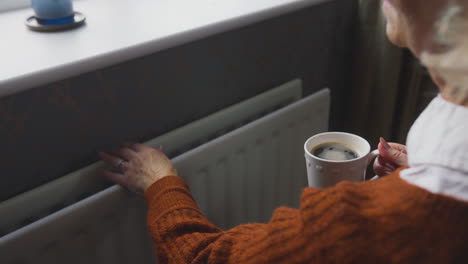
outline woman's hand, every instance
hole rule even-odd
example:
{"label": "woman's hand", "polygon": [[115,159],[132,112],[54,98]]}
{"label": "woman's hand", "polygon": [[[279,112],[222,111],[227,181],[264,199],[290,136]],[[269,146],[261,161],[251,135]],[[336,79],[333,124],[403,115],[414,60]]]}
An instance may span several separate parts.
{"label": "woman's hand", "polygon": [[407,146],[395,143],[388,143],[382,138],[380,138],[380,142],[378,146],[379,155],[374,162],[373,168],[375,173],[379,176],[384,176],[390,174],[395,170],[400,167],[406,166],[408,165],[408,161],[406,147]]}
{"label": "woman's hand", "polygon": [[106,163],[116,169],[113,171],[103,169],[99,169],[99,173],[111,181],[116,183],[130,190],[130,191],[142,194],[152,184],[163,177],[172,175],[177,176],[177,172],[172,163],[160,149],[159,150],[140,144],[128,143],[124,143],[121,148],[115,150],[108,153],[102,152],[98,152],[99,157]]}

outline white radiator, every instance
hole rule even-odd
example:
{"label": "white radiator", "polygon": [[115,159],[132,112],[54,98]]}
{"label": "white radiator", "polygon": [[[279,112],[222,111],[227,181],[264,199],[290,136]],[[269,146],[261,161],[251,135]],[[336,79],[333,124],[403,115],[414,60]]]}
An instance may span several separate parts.
{"label": "white radiator", "polygon": [[[324,90],[273,112],[272,110],[298,99],[301,92],[300,81],[295,81],[229,108],[148,142],[152,146],[163,144],[168,153],[183,153],[172,159],[181,175],[188,181],[196,200],[209,219],[221,227],[228,227],[247,222],[266,221],[274,208],[280,205],[297,205],[301,188],[306,186],[307,179],[304,165],[302,145],[306,138],[313,134],[326,131],[328,122],[329,100],[329,90]],[[0,204],[0,228],[15,230],[0,238],[0,263],[143,263],[156,263],[150,240],[147,235],[145,220],[145,205],[142,198],[131,195],[115,185],[76,202],[79,197],[96,191],[102,183],[94,171],[98,163],[47,185]],[[48,215],[20,228],[16,228],[27,219],[30,211],[37,215]],[[46,214],[59,203],[65,204],[74,202],[53,213]],[[232,127],[241,127],[227,133]],[[248,119],[256,121],[245,124]],[[271,113],[259,118],[267,112]],[[219,136],[203,144],[215,136]]]}

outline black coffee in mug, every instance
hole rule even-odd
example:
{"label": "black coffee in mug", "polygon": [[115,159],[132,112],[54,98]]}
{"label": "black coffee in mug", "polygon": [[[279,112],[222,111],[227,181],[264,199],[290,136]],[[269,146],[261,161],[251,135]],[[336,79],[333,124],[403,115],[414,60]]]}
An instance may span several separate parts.
{"label": "black coffee in mug", "polygon": [[327,160],[340,161],[350,160],[355,159],[359,157],[355,151],[343,144],[335,142],[327,142],[314,147],[310,152],[315,156],[319,158]]}

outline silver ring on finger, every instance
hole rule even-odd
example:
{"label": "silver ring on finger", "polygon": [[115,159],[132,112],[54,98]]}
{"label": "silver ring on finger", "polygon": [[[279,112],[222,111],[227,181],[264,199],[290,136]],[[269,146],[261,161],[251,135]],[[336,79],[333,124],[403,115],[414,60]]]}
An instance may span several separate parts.
{"label": "silver ring on finger", "polygon": [[125,161],[121,159],[120,158],[119,162],[116,167],[121,170],[122,170],[122,165],[123,165]]}

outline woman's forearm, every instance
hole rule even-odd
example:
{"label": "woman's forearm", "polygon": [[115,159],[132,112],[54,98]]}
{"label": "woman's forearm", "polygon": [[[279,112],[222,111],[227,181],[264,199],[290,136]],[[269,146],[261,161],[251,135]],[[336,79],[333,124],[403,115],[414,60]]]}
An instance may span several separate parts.
{"label": "woman's forearm", "polygon": [[154,241],[160,263],[189,263],[198,257],[203,250],[222,235],[223,231],[209,222],[201,212],[193,199],[188,187],[183,179],[175,176],[168,176],[159,180],[149,187],[145,193],[145,196],[148,202],[148,210],[147,221],[150,233]]}
{"label": "woman's forearm", "polygon": [[[268,263],[268,260],[277,258],[276,254],[281,252],[281,257],[288,256],[292,248],[285,247],[284,241],[294,241],[293,245],[299,242],[301,248],[303,242],[302,235],[302,219],[298,210],[287,208],[281,208],[276,210],[269,224],[248,224],[238,226],[230,230],[224,231],[209,222],[201,212],[193,199],[185,181],[178,177],[168,176],[158,181],[148,188],[145,194],[148,204],[148,226],[156,247],[159,263],[221,263],[225,264],[236,263]],[[285,243],[291,246],[291,242]]]}

